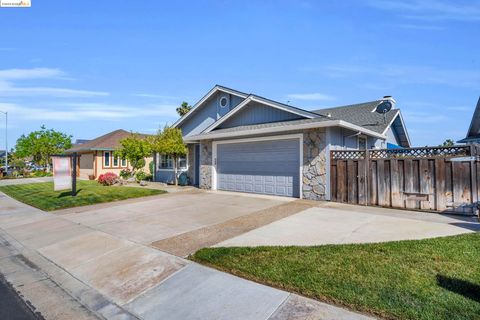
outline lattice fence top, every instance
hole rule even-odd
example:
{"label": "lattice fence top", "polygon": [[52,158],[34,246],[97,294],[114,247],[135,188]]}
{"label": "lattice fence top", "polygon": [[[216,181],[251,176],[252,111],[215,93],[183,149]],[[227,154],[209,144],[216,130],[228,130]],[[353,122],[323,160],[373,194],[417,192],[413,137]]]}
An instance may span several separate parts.
{"label": "lattice fence top", "polygon": [[378,159],[401,158],[421,158],[452,157],[472,156],[470,146],[454,146],[452,147],[427,147],[421,148],[387,149],[374,149],[366,151],[354,150],[339,150],[331,151],[332,158],[336,160],[353,160],[364,159],[368,156],[369,159]]}
{"label": "lattice fence top", "polygon": [[352,160],[365,159],[366,152],[364,151],[331,151],[332,158],[336,160]]}

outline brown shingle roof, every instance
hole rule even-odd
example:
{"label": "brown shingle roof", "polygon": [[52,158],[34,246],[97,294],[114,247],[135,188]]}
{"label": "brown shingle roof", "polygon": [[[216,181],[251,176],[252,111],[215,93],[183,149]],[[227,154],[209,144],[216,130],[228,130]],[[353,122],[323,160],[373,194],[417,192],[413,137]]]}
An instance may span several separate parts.
{"label": "brown shingle roof", "polygon": [[[82,151],[99,150],[113,150],[120,147],[120,140],[131,135],[132,133],[122,129],[119,129],[101,136],[99,137],[84,143],[76,145],[74,145],[69,149],[64,152],[69,153]],[[139,134],[137,135],[144,138],[150,135],[144,134]]]}

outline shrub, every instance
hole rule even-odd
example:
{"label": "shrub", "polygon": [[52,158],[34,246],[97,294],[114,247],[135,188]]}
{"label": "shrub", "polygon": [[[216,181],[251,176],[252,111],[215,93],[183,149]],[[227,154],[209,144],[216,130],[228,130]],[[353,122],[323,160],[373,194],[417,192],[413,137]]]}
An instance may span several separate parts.
{"label": "shrub", "polygon": [[141,181],[146,179],[147,175],[144,171],[138,171],[136,174],[136,179],[137,181]]}
{"label": "shrub", "polygon": [[133,172],[131,170],[127,169],[124,169],[120,171],[120,176],[121,178],[126,180],[127,179],[131,177],[132,177]]}
{"label": "shrub", "polygon": [[53,175],[51,174],[53,173],[44,171],[38,170],[40,171],[34,171],[33,174],[34,177],[48,177]]}
{"label": "shrub", "polygon": [[104,174],[99,175],[98,182],[103,185],[108,186],[115,184],[117,182],[118,178],[117,174],[110,172],[108,172]]}
{"label": "shrub", "polygon": [[150,161],[149,165],[149,169],[150,175],[153,175],[154,173],[155,165],[153,161]]}

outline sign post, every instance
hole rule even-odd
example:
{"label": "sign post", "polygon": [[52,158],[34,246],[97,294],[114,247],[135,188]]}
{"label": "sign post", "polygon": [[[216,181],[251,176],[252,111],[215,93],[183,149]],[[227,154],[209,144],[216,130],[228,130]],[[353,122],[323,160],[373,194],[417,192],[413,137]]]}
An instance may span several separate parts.
{"label": "sign post", "polygon": [[72,156],[73,156],[72,163],[73,168],[72,173],[72,196],[75,197],[76,195],[76,187],[77,169],[77,154],[75,151]]}

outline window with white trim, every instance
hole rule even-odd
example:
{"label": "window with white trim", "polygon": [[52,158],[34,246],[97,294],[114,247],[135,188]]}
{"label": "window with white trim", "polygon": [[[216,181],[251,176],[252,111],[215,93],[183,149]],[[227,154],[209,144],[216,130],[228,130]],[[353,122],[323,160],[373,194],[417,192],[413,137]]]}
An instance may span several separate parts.
{"label": "window with white trim", "polygon": [[[162,169],[173,169],[173,157],[172,157],[168,155],[160,155],[159,168]],[[187,158],[185,157],[179,157],[177,161],[177,168],[182,169],[186,169],[187,167]]]}
{"label": "window with white trim", "polygon": [[121,167],[127,167],[127,160],[125,159],[121,159]]}
{"label": "window with white trim", "polygon": [[106,151],[103,155],[104,167],[110,167],[110,160],[111,156],[110,152]]}
{"label": "window with white trim", "polygon": [[119,165],[119,157],[113,157],[113,167],[118,167]]}
{"label": "window with white trim", "polygon": [[159,165],[160,169],[169,169],[173,168],[173,160],[171,156],[161,155],[160,154],[160,158]]}
{"label": "window with white trim", "polygon": [[180,157],[178,160],[178,167],[181,169],[186,169],[187,167],[187,161],[186,157]]}

